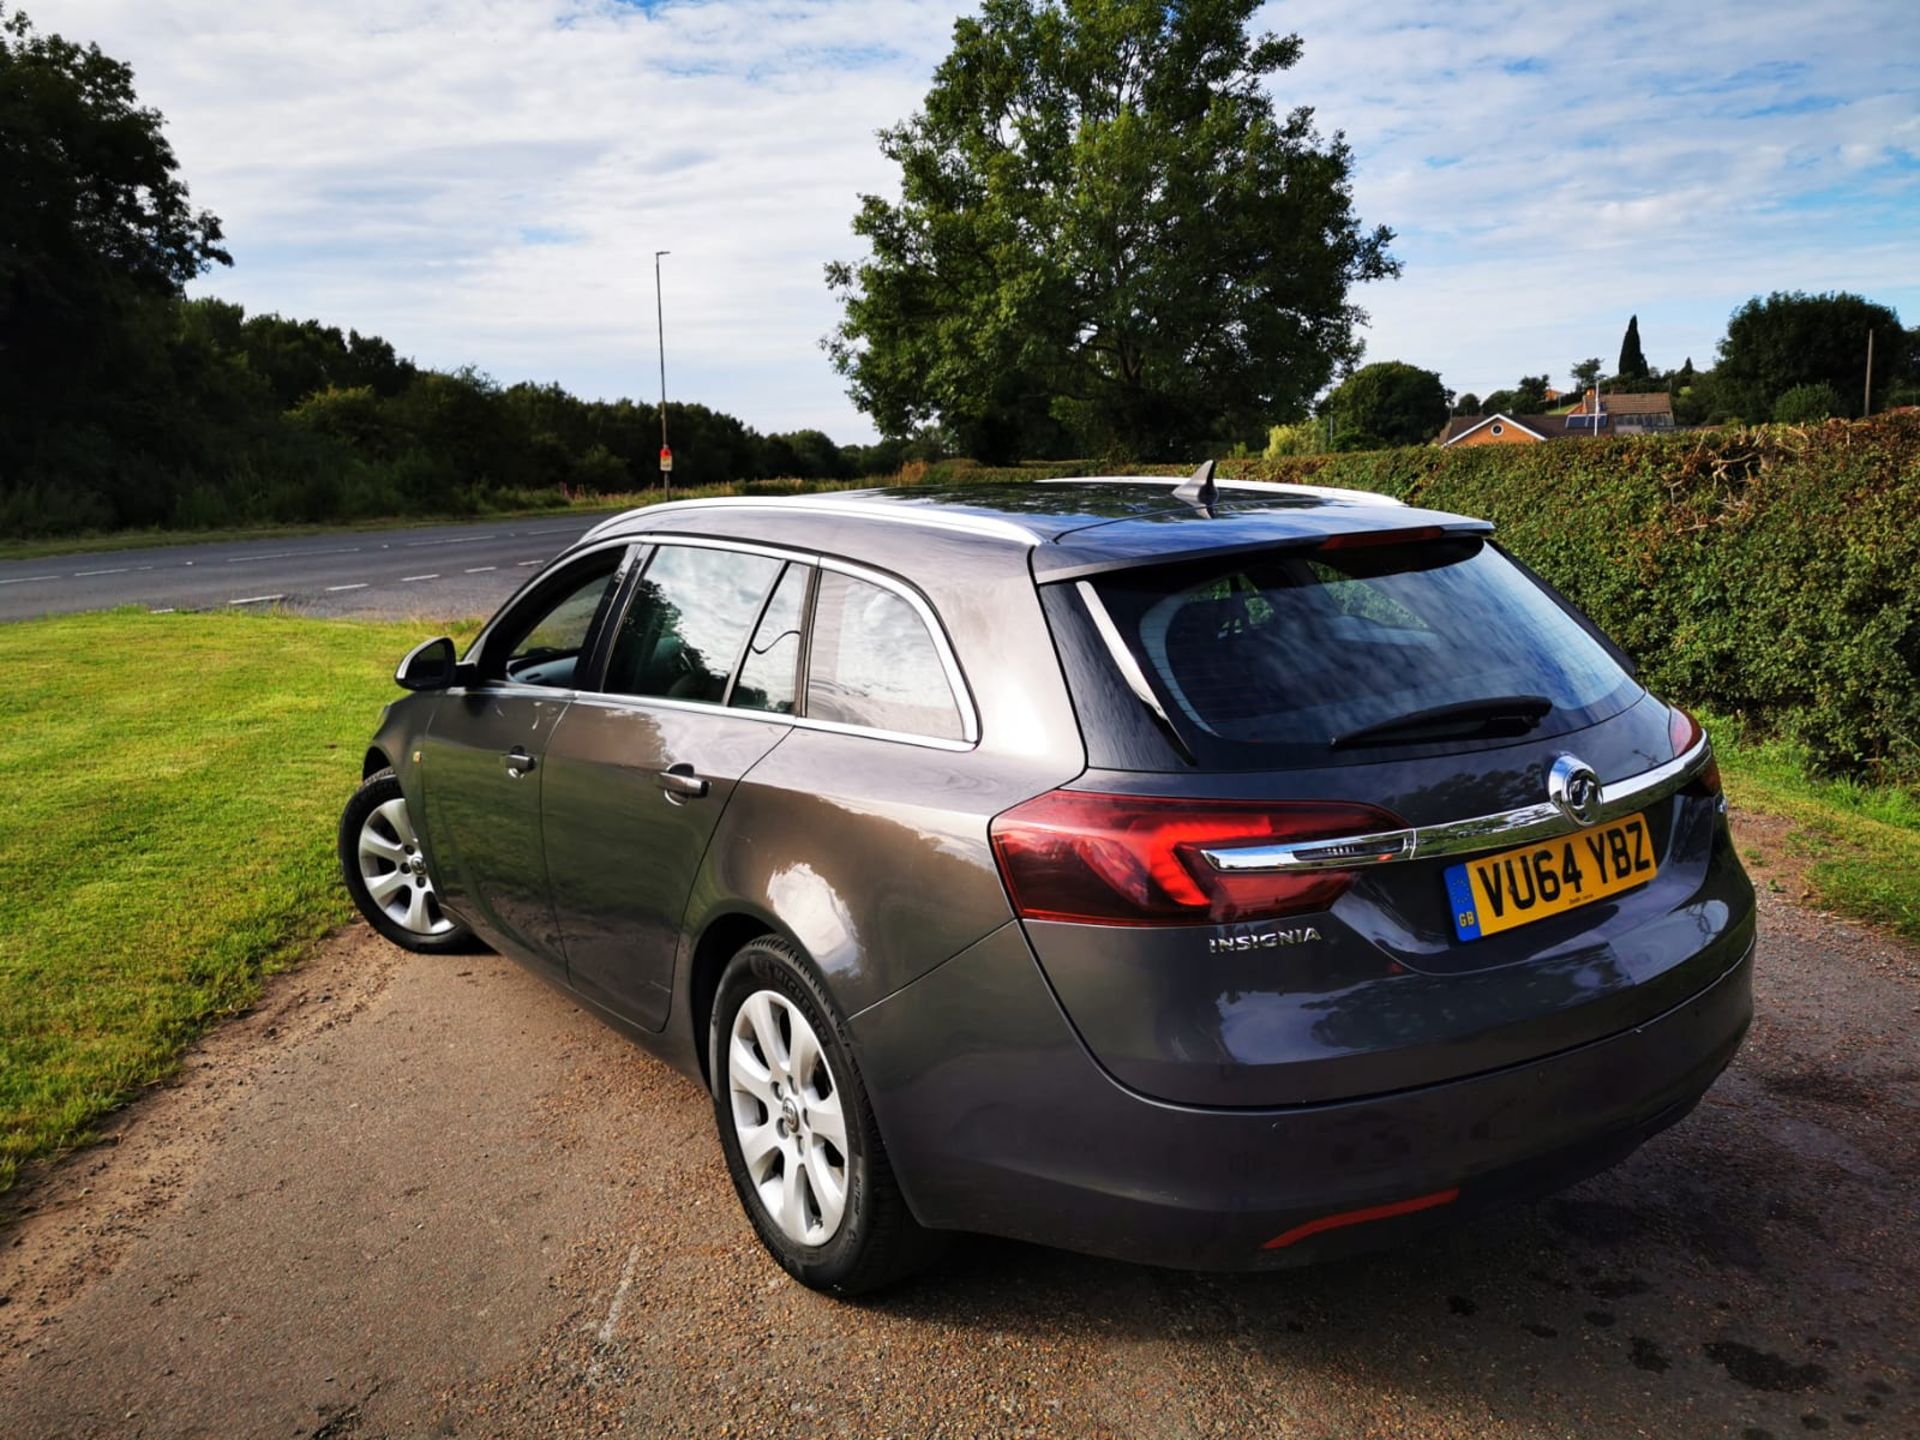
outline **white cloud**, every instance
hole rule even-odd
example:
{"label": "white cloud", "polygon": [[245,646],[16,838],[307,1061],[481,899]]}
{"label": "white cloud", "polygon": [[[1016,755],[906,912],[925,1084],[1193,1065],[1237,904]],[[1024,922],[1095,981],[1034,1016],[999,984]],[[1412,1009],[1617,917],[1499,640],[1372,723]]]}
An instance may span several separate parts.
{"label": "white cloud", "polygon": [[[34,20],[132,62],[142,98],[163,111],[196,201],[223,216],[238,264],[200,286],[247,304],[379,333],[429,365],[476,364],[503,379],[555,379],[587,394],[651,393],[656,383],[651,252],[666,248],[669,389],[773,430],[814,424],[843,439],[869,434],[816,345],[835,317],[821,264],[857,253],[848,228],[858,193],[894,185],[872,133],[912,112],[951,37],[951,0],[711,0],[646,8],[603,0],[225,0],[32,0]],[[1365,291],[1371,354],[1435,366],[1458,388],[1482,390],[1598,352],[1610,362],[1627,314],[1637,310],[1655,362],[1706,359],[1731,307],[1769,288],[1859,288],[1920,318],[1912,238],[1920,173],[1920,49],[1907,0],[1832,0],[1824,6],[1706,0],[1682,11],[1635,1],[1577,13],[1516,6],[1446,16],[1404,0],[1288,0],[1261,18],[1306,38],[1306,60],[1277,86],[1283,104],[1309,103],[1356,145],[1359,214],[1400,230],[1406,277]]]}

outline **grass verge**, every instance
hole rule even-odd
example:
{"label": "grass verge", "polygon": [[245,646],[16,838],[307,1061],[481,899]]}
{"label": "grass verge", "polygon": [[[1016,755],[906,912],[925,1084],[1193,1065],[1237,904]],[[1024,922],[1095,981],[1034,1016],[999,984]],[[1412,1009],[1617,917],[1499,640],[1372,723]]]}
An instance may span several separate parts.
{"label": "grass verge", "polygon": [[85,1142],[100,1116],[172,1069],[191,1040],[216,1018],[248,1005],[261,977],[350,913],[331,853],[338,808],[358,779],[363,743],[392,689],[391,665],[419,637],[415,628],[230,613],[156,616],[125,610],[0,626],[0,661],[10,682],[0,696],[0,725],[7,737],[0,783],[0,1192],[11,1186],[21,1162]]}
{"label": "grass verge", "polygon": [[1811,885],[1814,900],[1827,910],[1881,925],[1911,940],[1920,941],[1920,798],[1905,789],[1821,777],[1813,768],[1804,750],[1786,741],[1753,738],[1731,719],[1704,717],[1712,734],[1730,802],[1792,823],[1786,842]]}

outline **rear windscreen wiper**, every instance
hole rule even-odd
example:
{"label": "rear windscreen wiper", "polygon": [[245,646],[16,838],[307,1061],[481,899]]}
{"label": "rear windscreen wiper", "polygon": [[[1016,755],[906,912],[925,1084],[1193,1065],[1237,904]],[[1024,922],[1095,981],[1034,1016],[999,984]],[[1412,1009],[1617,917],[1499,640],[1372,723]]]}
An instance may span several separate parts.
{"label": "rear windscreen wiper", "polygon": [[1518,736],[1532,729],[1554,708],[1550,698],[1538,695],[1509,695],[1473,700],[1426,708],[1340,734],[1329,740],[1330,749],[1340,749],[1368,742],[1412,742],[1438,734],[1450,738],[1469,731],[1484,736]]}

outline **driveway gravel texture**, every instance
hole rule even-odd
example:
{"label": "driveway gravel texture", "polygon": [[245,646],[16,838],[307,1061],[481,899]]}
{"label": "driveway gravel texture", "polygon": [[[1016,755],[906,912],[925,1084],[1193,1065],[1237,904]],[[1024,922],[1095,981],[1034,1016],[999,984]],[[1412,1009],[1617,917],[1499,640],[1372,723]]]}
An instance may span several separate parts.
{"label": "driveway gravel texture", "polygon": [[0,1239],[0,1436],[730,1436],[1509,1437],[1920,1435],[1920,951],[1767,893],[1749,1045],[1696,1112],[1619,1168],[1552,1199],[1482,1219],[1414,1247],[1303,1271],[1243,1276],[1187,1276],[971,1237],[919,1282],[860,1304],[837,1303],[797,1287],[760,1252],[727,1184],[705,1095],[533,977],[497,957],[411,958],[358,927],[340,933],[194,1050],[181,1077],[121,1112],[103,1145],[42,1168],[15,1194]]}

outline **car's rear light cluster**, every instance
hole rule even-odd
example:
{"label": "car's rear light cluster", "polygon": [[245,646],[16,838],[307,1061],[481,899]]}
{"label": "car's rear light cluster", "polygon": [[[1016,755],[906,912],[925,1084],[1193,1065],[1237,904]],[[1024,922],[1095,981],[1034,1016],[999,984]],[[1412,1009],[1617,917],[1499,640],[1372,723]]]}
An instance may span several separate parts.
{"label": "car's rear light cluster", "polygon": [[1172,799],[1062,790],[1046,793],[1000,814],[990,826],[993,848],[1014,906],[1023,918],[1111,925],[1220,924],[1325,910],[1352,884],[1353,870],[1220,873],[1200,853],[1203,848],[1294,843],[1401,829],[1403,821],[1373,806],[1333,802],[1257,802]]}
{"label": "car's rear light cluster", "polygon": [[[1687,752],[1705,736],[1704,730],[1697,720],[1684,710],[1675,706],[1670,708],[1669,733],[1674,758],[1678,758]],[[1709,795],[1718,795],[1723,787],[1717,761],[1710,753],[1708,764],[1694,780],[1693,786]]]}

